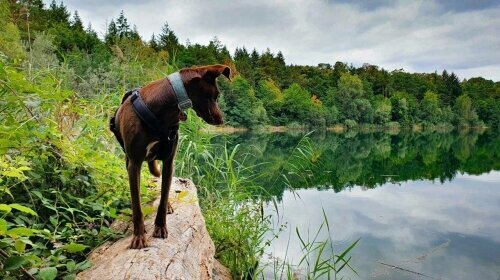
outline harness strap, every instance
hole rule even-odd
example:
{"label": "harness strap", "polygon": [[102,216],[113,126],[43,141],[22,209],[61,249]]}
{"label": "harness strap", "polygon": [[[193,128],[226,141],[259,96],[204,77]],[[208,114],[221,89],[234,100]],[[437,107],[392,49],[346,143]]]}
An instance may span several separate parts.
{"label": "harness strap", "polygon": [[169,141],[175,140],[179,126],[177,125],[169,127],[166,130],[162,128],[159,121],[151,110],[149,109],[140,96],[139,89],[134,89],[131,95],[131,100],[134,110],[143,123],[155,134],[161,139],[165,139]]}

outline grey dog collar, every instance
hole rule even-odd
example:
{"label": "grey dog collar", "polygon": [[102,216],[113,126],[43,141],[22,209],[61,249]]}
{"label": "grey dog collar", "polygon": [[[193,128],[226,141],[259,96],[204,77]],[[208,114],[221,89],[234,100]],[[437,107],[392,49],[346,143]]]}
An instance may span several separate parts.
{"label": "grey dog collar", "polygon": [[179,72],[175,72],[167,76],[171,84],[177,99],[178,103],[178,107],[183,111],[184,111],[192,107],[192,103],[188,96],[182,80]]}

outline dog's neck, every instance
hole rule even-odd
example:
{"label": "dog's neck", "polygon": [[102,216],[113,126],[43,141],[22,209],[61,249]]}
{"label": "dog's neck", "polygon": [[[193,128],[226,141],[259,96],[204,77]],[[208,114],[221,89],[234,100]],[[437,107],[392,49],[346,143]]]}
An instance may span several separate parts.
{"label": "dog's neck", "polygon": [[176,95],[173,90],[168,79],[162,79],[152,83],[147,86],[148,88],[147,92],[149,92],[142,97],[150,109],[159,119],[163,123],[168,126],[173,126],[177,125],[180,121],[184,121],[186,118],[184,113],[179,109]]}

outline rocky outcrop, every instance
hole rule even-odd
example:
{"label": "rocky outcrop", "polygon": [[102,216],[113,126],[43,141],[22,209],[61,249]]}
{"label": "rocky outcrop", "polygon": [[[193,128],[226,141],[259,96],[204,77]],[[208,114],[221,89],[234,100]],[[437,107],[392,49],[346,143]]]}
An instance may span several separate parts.
{"label": "rocky outcrop", "polygon": [[[175,213],[167,215],[168,239],[151,238],[155,212],[146,219],[145,224],[149,236],[148,241],[149,247],[139,250],[128,249],[132,238],[131,233],[131,224],[122,222],[114,225],[128,232],[128,236],[113,243],[105,244],[92,252],[89,257],[93,266],[77,275],[77,279],[97,279],[101,280],[114,279],[231,279],[230,271],[214,259],[215,247],[207,231],[199,205],[195,186],[192,181],[174,178],[170,194],[170,200]],[[156,208],[158,200],[153,204]]]}

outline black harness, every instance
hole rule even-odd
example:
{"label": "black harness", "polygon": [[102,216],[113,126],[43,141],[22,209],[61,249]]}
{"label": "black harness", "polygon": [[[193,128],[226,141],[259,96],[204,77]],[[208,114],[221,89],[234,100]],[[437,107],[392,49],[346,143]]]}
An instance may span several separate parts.
{"label": "black harness", "polygon": [[[122,99],[122,105],[129,96],[134,110],[137,115],[149,131],[151,133],[160,140],[161,146],[156,152],[156,157],[160,159],[165,159],[172,155],[174,147],[173,148],[174,143],[178,136],[179,124],[168,127],[162,126],[162,123],[147,106],[142,99],[140,95],[140,89],[134,89],[134,90],[127,92]],[[177,105],[181,111],[180,116],[184,116],[183,120],[185,120],[185,110],[192,107],[192,103],[188,95],[179,72],[175,72],[167,76],[168,79],[177,100]],[[117,130],[115,122],[116,113],[110,120],[110,130],[114,133],[122,148],[125,152],[124,142]]]}
{"label": "black harness", "polygon": [[[141,98],[139,93],[140,89],[134,89],[134,90],[127,92],[122,99],[122,104],[130,97],[130,101],[136,114],[145,125],[149,132],[159,139],[162,144],[161,149],[157,151],[157,159],[166,159],[172,154],[173,150],[174,140],[177,140],[178,134],[179,124],[165,128],[151,110],[147,106]],[[116,128],[116,111],[115,115],[111,118],[109,123],[110,129],[114,134],[121,146],[124,152],[125,152],[124,142]]]}
{"label": "black harness", "polygon": [[172,141],[176,139],[179,125],[172,126],[165,129],[162,127],[160,121],[156,117],[153,112],[149,109],[140,96],[139,89],[132,90],[131,99],[132,104],[135,112],[144,124],[148,127],[151,132],[161,140]]}

